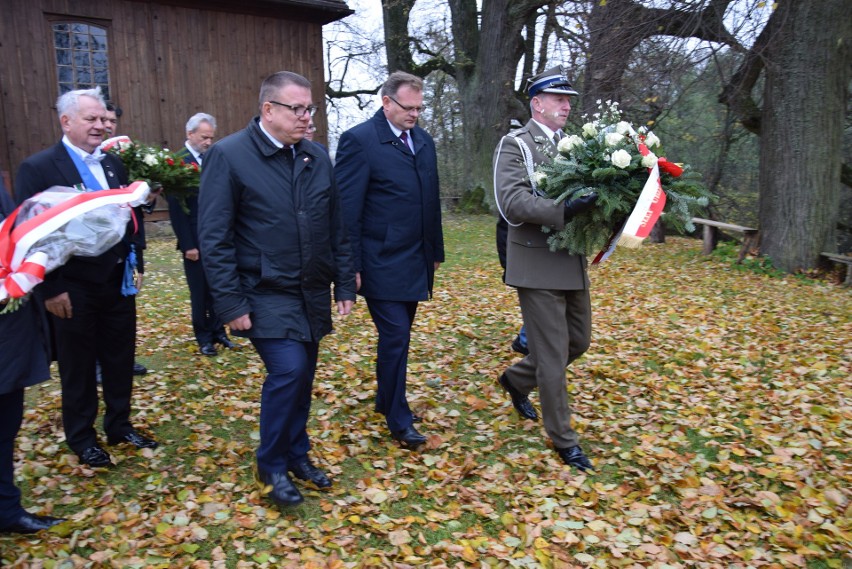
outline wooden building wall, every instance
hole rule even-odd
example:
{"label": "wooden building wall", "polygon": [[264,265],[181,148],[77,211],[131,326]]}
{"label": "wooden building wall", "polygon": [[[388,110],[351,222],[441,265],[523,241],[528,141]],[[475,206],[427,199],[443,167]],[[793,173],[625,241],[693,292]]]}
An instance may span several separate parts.
{"label": "wooden building wall", "polygon": [[[58,93],[51,26],[56,16],[91,23],[108,29],[111,98],[123,109],[118,131],[142,142],[161,144],[176,150],[183,144],[185,120],[198,111],[213,114],[218,122],[217,138],[243,128],[256,113],[259,85],[267,75],[280,70],[291,70],[306,76],[313,84],[314,101],[322,107],[324,103],[323,57],[321,31],[322,18],[329,22],[334,17],[293,19],[300,12],[289,9],[252,8],[252,2],[183,2],[182,6],[130,0],[0,0],[0,170],[6,171],[14,185],[14,174],[22,159],[58,141],[61,135],[54,106]],[[327,132],[324,112],[316,114],[317,139],[322,140]]]}

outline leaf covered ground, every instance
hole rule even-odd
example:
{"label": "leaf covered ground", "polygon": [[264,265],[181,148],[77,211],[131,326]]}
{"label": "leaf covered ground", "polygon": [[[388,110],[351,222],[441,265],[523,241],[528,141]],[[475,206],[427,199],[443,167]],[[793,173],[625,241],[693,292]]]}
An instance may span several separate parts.
{"label": "leaf covered ground", "polygon": [[17,441],[17,478],[29,511],[69,517],[68,522],[37,536],[0,536],[0,564],[4,567],[304,567],[847,567],[850,563],[852,500],[849,442],[852,437],[852,293],[834,285],[736,270],[727,260],[701,256],[698,241],[671,238],[664,244],[619,251],[592,274],[594,334],[591,350],[568,370],[568,383],[582,444],[598,468],[588,477],[563,465],[548,444],[541,425],[519,419],[495,379],[516,356],[508,347],[521,322],[516,297],[501,281],[493,240],[492,217],[446,218],[447,263],[439,271],[433,301],[419,305],[409,366],[409,398],[430,441],[421,453],[406,452],[389,439],[382,418],[373,411],[375,333],[362,301],[350,317],[336,320],[337,332],[323,341],[310,425],[314,462],[334,476],[332,491],[305,489],[306,503],[282,512],[260,495],[253,473],[263,366],[247,341],[210,359],[199,355],[191,334],[188,295],[174,239],[167,236],[150,243],[145,289],[139,298],[138,357],[152,372],[136,379],[134,423],[163,442],[155,451],[109,447],[118,466],[106,472],[83,468],[62,440],[58,379],[28,390],[25,422]]}

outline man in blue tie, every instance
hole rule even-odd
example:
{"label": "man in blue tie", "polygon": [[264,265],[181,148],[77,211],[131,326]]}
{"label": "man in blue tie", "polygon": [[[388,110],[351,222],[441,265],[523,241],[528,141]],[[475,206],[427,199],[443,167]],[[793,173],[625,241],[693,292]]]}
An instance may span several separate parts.
{"label": "man in blue tie", "polygon": [[389,76],[381,90],[382,106],[372,118],[342,133],[336,155],[335,175],[340,192],[356,268],[356,287],[365,300],[378,333],[376,373],[378,386],[375,409],[384,416],[392,437],[406,448],[416,449],[427,440],[413,425],[419,418],[411,411],[406,394],[406,371],[411,331],[418,303],[431,297],[435,271],[444,259],[439,184],[435,144],[431,136],[417,124],[423,102],[423,80],[405,72],[395,72]]}
{"label": "man in blue tie", "polygon": [[[62,390],[63,425],[68,446],[78,455],[80,462],[92,467],[112,466],[111,456],[99,444],[94,425],[98,412],[98,395],[95,370],[96,360],[101,362],[105,412],[103,425],[108,444],[128,443],[138,448],[154,448],[158,443],[136,431],[130,421],[136,325],[135,293],[141,282],[143,269],[144,227],[140,208],[135,208],[134,213],[139,224],[129,221],[124,239],[98,257],[73,257],[63,266],[49,273],[35,293],[50,314],[55,336]],[[15,193],[18,203],[53,186],[72,186],[81,184],[90,190],[117,188],[128,183],[127,173],[119,158],[101,152],[100,147],[104,137],[105,104],[99,89],[70,91],[60,96],[56,104],[63,137],[59,143],[26,159],[21,165],[15,179]]]}

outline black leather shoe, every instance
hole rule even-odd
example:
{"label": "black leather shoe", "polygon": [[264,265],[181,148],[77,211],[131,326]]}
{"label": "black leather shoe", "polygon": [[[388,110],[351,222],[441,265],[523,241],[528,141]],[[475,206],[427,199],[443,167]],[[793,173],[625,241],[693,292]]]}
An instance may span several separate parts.
{"label": "black leather shoe", "polygon": [[213,344],[214,343],[205,343],[201,344],[199,350],[202,355],[209,356],[215,356],[218,354],[217,350]]}
{"label": "black leather shoe", "polygon": [[48,516],[39,516],[25,512],[10,524],[0,527],[0,533],[17,533],[28,534],[35,533],[42,530],[48,529],[67,520]]}
{"label": "black leather shoe", "polygon": [[516,336],[511,345],[512,350],[523,355],[528,355],[529,353],[527,346],[523,345],[521,342],[520,336]]}
{"label": "black leather shoe", "polygon": [[575,467],[584,472],[595,469],[588,458],[583,452],[579,445],[576,445],[565,449],[556,449],[557,452],[562,460],[567,464]]}
{"label": "black leather shoe", "polygon": [[412,414],[412,421],[415,423],[421,423],[423,420],[424,419],[420,416],[416,414]]}
{"label": "black leather shoe", "polygon": [[260,482],[266,485],[262,493],[269,496],[275,503],[284,506],[294,506],[299,504],[305,500],[286,473],[266,473],[259,470],[258,475]]}
{"label": "black leather shoe", "polygon": [[426,437],[417,431],[414,426],[409,426],[409,427],[400,431],[392,432],[393,438],[402,444],[403,447],[411,450],[415,450],[420,446],[426,443]]}
{"label": "black leather shoe", "polygon": [[80,462],[94,468],[108,467],[113,465],[110,455],[100,446],[96,445],[87,448],[78,455]]}
{"label": "black leather shoe", "polygon": [[509,382],[505,373],[500,376],[499,381],[500,385],[508,392],[511,398],[513,405],[520,416],[527,419],[535,421],[538,421],[538,416],[528,397],[522,394],[513,387]]}
{"label": "black leather shoe", "polygon": [[228,349],[233,349],[237,347],[226,335],[222,335],[215,339],[215,343],[217,343]]}
{"label": "black leather shoe", "polygon": [[147,368],[143,365],[137,362],[134,362],[133,369],[133,375],[144,375],[148,373],[148,372]]}
{"label": "black leather shoe", "polygon": [[159,444],[154,440],[144,436],[135,431],[132,431],[117,439],[108,439],[108,445],[114,445],[124,443],[129,443],[139,449],[148,448],[156,448]]}
{"label": "black leather shoe", "polygon": [[307,459],[291,464],[289,471],[297,478],[306,481],[310,481],[319,488],[328,488],[332,486],[332,482],[324,472],[316,467]]}

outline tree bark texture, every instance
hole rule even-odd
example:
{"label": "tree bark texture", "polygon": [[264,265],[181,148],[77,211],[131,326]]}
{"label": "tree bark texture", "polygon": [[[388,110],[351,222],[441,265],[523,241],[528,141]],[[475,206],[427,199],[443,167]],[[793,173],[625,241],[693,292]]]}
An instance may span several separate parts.
{"label": "tree bark texture", "polygon": [[458,158],[469,164],[470,188],[481,184],[486,190],[486,199],[492,204],[492,154],[500,137],[508,132],[510,118],[517,118],[523,122],[530,116],[528,110],[517,101],[514,83],[515,72],[524,48],[524,39],[521,33],[529,18],[537,9],[546,4],[545,0],[488,0],[482,4],[481,24],[477,21],[476,0],[449,0],[453,21],[455,54],[454,75],[459,89],[462,120],[466,145],[466,156]]}
{"label": "tree bark texture", "polygon": [[761,127],[759,222],[761,239],[760,251],[771,259],[777,268],[790,272],[817,267],[821,251],[836,251],[836,227],[839,207],[843,128],[850,75],[850,42],[852,38],[852,20],[848,14],[848,0],[821,0],[817,2],[782,0],[773,16],[779,20],[778,33],[766,50],[764,63],[766,75]]}

